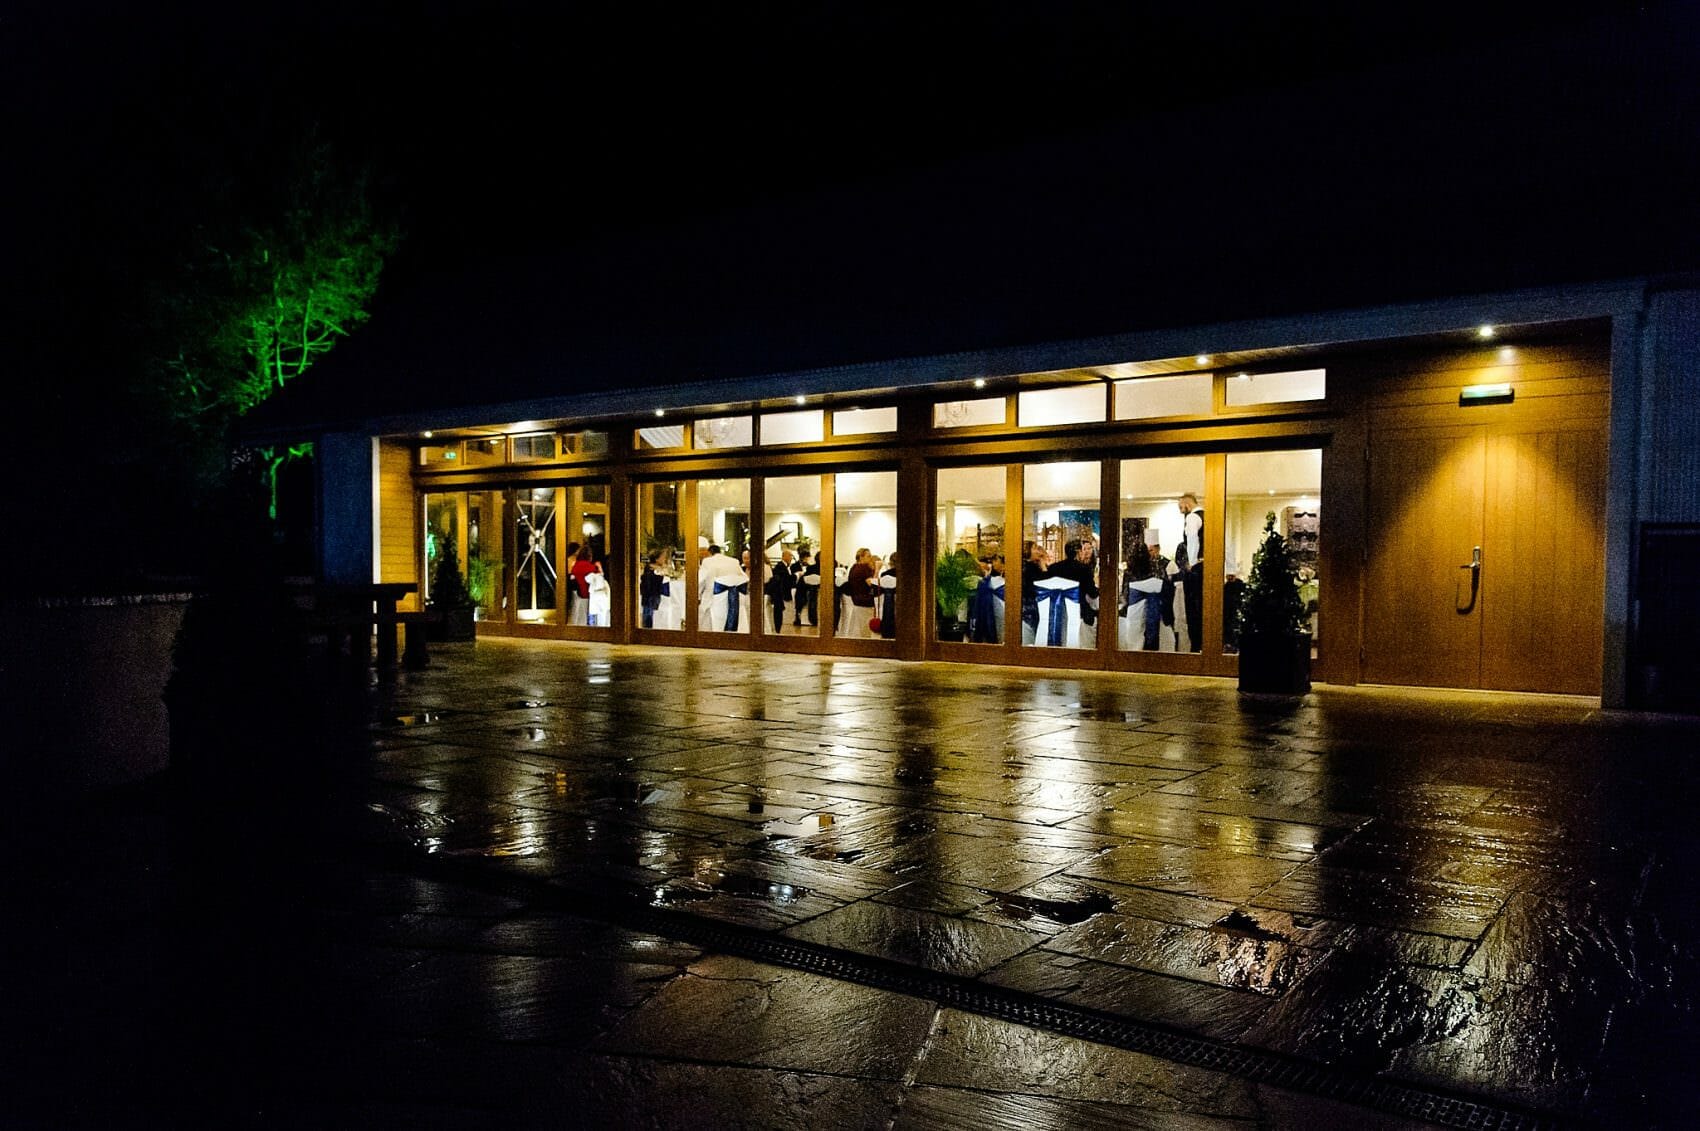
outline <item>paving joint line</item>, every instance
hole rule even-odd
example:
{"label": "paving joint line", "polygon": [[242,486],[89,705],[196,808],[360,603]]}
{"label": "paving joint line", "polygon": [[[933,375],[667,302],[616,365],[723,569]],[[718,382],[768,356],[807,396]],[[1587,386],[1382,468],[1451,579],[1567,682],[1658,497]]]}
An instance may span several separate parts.
{"label": "paving joint line", "polygon": [[968,1012],[1229,1075],[1242,1080],[1349,1103],[1389,1114],[1472,1131],[1563,1131],[1588,1125],[1581,1120],[1431,1086],[1400,1082],[1287,1054],[1197,1035],[1175,1028],[890,960],[780,936],[758,929],[637,902],[628,886],[575,886],[516,872],[497,864],[393,850],[380,852],[409,872],[519,899],[528,905],[697,945],[703,949],[906,995]]}

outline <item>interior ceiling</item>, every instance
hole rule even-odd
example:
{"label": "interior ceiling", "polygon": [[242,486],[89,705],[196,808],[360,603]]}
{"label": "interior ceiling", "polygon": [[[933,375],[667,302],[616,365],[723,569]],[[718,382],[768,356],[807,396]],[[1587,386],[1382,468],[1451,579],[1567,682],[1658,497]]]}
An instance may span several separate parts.
{"label": "interior ceiling", "polygon": [[[976,389],[972,379],[953,380],[922,387],[866,389],[852,393],[812,396],[804,406],[790,398],[724,403],[671,411],[664,423],[675,424],[689,418],[766,411],[873,407],[892,398],[930,390],[939,393],[961,394],[965,398],[997,395],[1014,387],[1027,387],[1252,368],[1267,370],[1284,364],[1318,360],[1346,350],[1360,354],[1474,343],[1474,327],[1451,332],[1363,342],[1296,345],[1106,364],[1017,374],[987,375],[985,389]],[[617,423],[641,426],[654,421],[628,416],[597,421],[558,419],[436,430],[434,439],[449,440],[604,427]],[[1496,326],[1495,341],[1504,344],[1522,344],[1570,336],[1579,328],[1575,322]],[[1209,356],[1201,365],[1200,356]]]}

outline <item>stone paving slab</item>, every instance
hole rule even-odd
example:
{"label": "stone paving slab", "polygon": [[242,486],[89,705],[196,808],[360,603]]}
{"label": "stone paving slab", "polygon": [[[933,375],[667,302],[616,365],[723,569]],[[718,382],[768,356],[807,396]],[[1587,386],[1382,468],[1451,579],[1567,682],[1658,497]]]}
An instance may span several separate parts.
{"label": "stone paving slab", "polygon": [[[398,680],[381,713],[403,718],[446,707],[455,757],[486,740],[492,761],[435,765],[424,755],[385,761],[381,777],[524,810],[541,787],[525,777],[555,758],[571,784],[546,803],[561,822],[541,873],[607,880],[605,838],[679,847],[664,870],[706,876],[703,900],[669,905],[846,949],[970,976],[1342,1063],[1365,1063],[1464,1091],[1585,1112],[1613,1011],[1658,1009],[1675,982],[1689,1001],[1694,965],[1641,964],[1664,983],[1599,976],[1531,1011],[1530,987],[1576,984],[1576,968],[1616,970],[1650,929],[1674,956],[1700,957],[1696,934],[1671,910],[1611,899],[1643,884],[1637,860],[1694,854],[1693,837],[1678,822],[1628,820],[1650,781],[1687,788],[1685,757],[1700,746],[1696,724],[1609,716],[1578,698],[1323,687],[1299,702],[1241,701],[1227,681],[962,667],[490,641]],[[590,738],[525,748],[502,718],[502,703],[524,696],[540,703],[555,734],[584,718]],[[524,850],[508,824],[475,817],[491,846]],[[1670,1005],[1671,1034],[1698,1049],[1694,1016]],[[656,711],[618,689],[652,682],[669,690]],[[1569,952],[1553,947],[1551,919],[1579,916]],[[1614,911],[1571,910],[1578,882]],[[1047,916],[1047,908],[1092,903],[1078,924]],[[818,870],[825,865],[865,878],[847,887]],[[1388,977],[1345,975],[1373,962]]]}
{"label": "stone paving slab", "polygon": [[[20,996],[13,1016],[55,1019],[7,1051],[42,1083],[69,1057],[99,1054],[156,1125],[181,1125],[190,1073],[229,1068],[231,1078],[191,1104],[197,1117],[257,1094],[287,1098],[285,1126],[558,1126],[564,1111],[612,1126],[799,1126],[836,1110],[840,1126],[1195,1126],[1401,1125],[1223,1076],[1199,1080],[1047,1034],[588,922],[608,898],[650,904],[1278,1052],[1614,1124],[1685,1127],[1700,1121],[1690,1066],[1700,1060],[1700,921],[1693,895],[1696,721],[1609,717],[1581,699],[1322,687],[1294,703],[1240,699],[1226,681],[507,641],[439,649],[430,668],[373,686],[368,727],[329,738],[337,786],[285,789],[253,827],[240,809],[207,825],[108,813],[56,858],[23,841],[14,854],[42,862],[25,901],[56,909],[43,930],[14,933],[13,954],[49,976]],[[557,887],[585,916],[531,906],[526,894],[432,879],[431,860]],[[127,1125],[86,1095],[57,1113],[51,1091],[25,1090],[43,1126]],[[142,1057],[121,1051],[150,1025],[105,1003],[102,981],[168,1019],[172,1038]]]}

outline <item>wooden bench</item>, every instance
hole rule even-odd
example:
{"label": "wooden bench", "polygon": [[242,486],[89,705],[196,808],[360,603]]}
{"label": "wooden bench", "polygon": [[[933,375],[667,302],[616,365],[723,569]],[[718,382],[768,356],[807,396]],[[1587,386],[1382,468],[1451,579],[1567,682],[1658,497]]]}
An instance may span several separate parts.
{"label": "wooden bench", "polygon": [[395,605],[402,596],[418,591],[415,583],[377,583],[369,585],[327,585],[308,581],[290,586],[295,604],[302,611],[307,631],[325,636],[328,656],[341,656],[346,642],[348,653],[359,656],[364,667],[367,642],[377,628],[376,663],[381,670],[395,667],[397,625],[405,625],[408,666],[424,667],[428,662],[426,643],[427,626],[441,616],[435,612],[398,612]]}

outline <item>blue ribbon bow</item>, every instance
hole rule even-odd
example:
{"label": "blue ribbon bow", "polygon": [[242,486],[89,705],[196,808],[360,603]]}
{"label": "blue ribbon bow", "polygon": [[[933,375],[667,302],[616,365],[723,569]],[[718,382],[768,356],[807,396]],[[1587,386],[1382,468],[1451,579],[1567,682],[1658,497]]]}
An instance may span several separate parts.
{"label": "blue ribbon bow", "polygon": [[1080,600],[1079,587],[1064,589],[1039,589],[1038,598],[1040,603],[1049,602],[1049,617],[1047,647],[1061,647],[1065,642],[1068,611],[1066,602],[1074,602],[1077,606]]}
{"label": "blue ribbon bow", "polygon": [[715,580],[713,587],[714,596],[727,595],[727,612],[724,624],[724,631],[737,632],[739,625],[739,610],[740,604],[739,595],[748,592],[748,582],[729,585]]}

